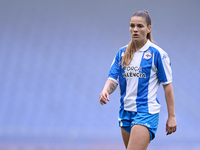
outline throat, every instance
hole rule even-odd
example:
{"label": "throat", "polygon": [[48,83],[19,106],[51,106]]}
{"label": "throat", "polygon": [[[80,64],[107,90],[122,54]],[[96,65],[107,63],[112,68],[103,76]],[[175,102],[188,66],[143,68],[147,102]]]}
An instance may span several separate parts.
{"label": "throat", "polygon": [[134,41],[135,46],[135,50],[138,51],[139,50],[146,44],[147,40],[142,40],[144,41],[136,41],[138,42]]}

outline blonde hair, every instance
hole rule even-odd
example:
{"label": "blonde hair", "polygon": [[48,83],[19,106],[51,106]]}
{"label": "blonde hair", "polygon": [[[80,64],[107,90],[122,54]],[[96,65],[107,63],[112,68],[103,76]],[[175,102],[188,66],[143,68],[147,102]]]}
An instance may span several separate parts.
{"label": "blonde hair", "polygon": [[[124,67],[130,65],[131,62],[133,58],[135,51],[135,46],[133,42],[133,40],[131,40],[128,45],[126,49],[123,57],[121,63],[122,67]],[[147,24],[147,26],[151,25],[151,19],[148,11],[138,11],[134,13],[131,17],[132,18],[134,16],[139,16],[144,18]],[[147,39],[150,39],[148,40],[153,41],[152,39],[152,35],[150,30],[150,33],[147,34]]]}

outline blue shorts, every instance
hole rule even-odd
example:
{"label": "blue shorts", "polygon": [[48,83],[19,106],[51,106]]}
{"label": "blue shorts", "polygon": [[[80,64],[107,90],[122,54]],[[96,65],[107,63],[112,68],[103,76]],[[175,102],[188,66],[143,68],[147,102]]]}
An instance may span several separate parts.
{"label": "blue shorts", "polygon": [[155,114],[144,113],[134,112],[127,111],[123,109],[120,108],[119,112],[119,116],[118,120],[119,122],[119,126],[123,128],[125,130],[130,133],[131,131],[132,126],[134,126],[136,124],[142,125],[146,127],[149,131],[150,135],[150,141],[154,139],[155,138],[155,134],[157,130],[159,119],[159,113]]}

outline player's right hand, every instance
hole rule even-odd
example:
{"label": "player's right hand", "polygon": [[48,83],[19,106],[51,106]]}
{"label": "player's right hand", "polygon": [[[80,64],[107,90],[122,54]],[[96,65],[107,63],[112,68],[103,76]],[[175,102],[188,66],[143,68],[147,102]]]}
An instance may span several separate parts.
{"label": "player's right hand", "polygon": [[109,93],[105,91],[101,91],[103,92],[99,95],[99,101],[101,105],[107,104],[107,101],[109,101]]}

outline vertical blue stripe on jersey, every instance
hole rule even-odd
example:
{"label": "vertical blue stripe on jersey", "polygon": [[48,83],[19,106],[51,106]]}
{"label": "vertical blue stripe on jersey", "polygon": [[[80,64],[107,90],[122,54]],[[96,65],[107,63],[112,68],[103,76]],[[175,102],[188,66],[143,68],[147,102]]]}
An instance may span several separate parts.
{"label": "vertical blue stripe on jersey", "polygon": [[145,73],[146,77],[146,78],[139,77],[138,86],[137,96],[136,100],[137,110],[139,112],[144,112],[148,113],[149,112],[148,105],[148,88],[150,76],[152,64],[152,56],[150,59],[146,59],[145,60],[144,55],[146,51],[143,54],[142,59],[140,65],[140,67],[143,69],[139,72],[141,73]]}
{"label": "vertical blue stripe on jersey", "polygon": [[163,63],[162,59],[165,59],[167,58],[163,56],[163,58],[162,57],[160,54],[155,48],[151,47],[151,49],[155,51],[155,57],[153,57],[157,59],[154,59],[154,63],[158,71],[157,72],[158,79],[162,82],[166,82],[167,80],[166,74],[165,71],[163,64]]}
{"label": "vertical blue stripe on jersey", "polygon": [[111,66],[108,77],[114,78],[116,81],[118,79],[119,73],[119,66],[120,68],[119,63],[119,58],[118,60],[119,56],[119,53],[117,53]]}
{"label": "vertical blue stripe on jersey", "polygon": [[122,58],[122,53],[125,51],[126,47],[124,47],[119,51],[118,51],[115,57],[114,61],[111,66],[109,73],[109,77],[114,78],[116,81],[119,77],[120,94],[121,98],[120,97],[121,106],[120,106],[123,110],[124,108],[124,98],[126,95],[126,87],[127,85],[126,80],[122,75],[123,72],[124,74],[124,68],[121,68],[121,63],[120,65]]}
{"label": "vertical blue stripe on jersey", "polygon": [[[127,85],[126,78],[122,76],[119,76],[120,80],[119,78],[120,84],[119,82],[120,86],[120,97],[121,95],[120,101],[121,105],[120,108],[124,109],[124,98],[126,95],[126,89]],[[122,69],[121,67],[121,71],[120,69],[121,73],[120,74],[124,73],[125,72],[123,67]]]}

